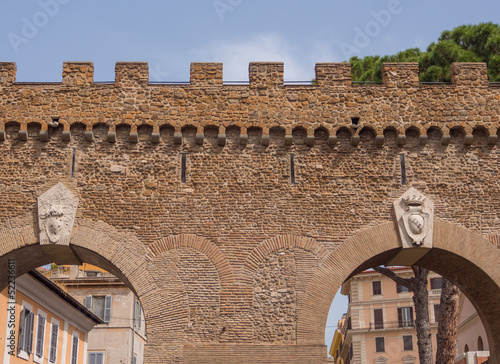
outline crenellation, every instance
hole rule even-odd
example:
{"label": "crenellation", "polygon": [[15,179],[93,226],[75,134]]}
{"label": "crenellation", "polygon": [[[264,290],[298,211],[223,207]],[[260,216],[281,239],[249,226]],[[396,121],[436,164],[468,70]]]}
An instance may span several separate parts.
{"label": "crenellation", "polygon": [[192,62],[190,68],[190,86],[222,86],[223,82],[223,63],[212,63]]}
{"label": "crenellation", "polygon": [[149,70],[147,62],[117,62],[115,68],[115,87],[125,88],[144,87],[149,84]]}
{"label": "crenellation", "polygon": [[10,86],[15,83],[16,79],[17,69],[16,63],[12,62],[0,62],[0,86],[4,87],[9,86]]}
{"label": "crenellation", "polygon": [[481,87],[488,87],[489,85],[488,77],[487,72],[487,64],[483,63],[461,62],[462,63],[455,62],[451,64],[450,71],[451,81],[454,85],[458,86]]}
{"label": "crenellation", "polygon": [[284,83],[284,64],[281,62],[251,62],[249,66],[249,75],[250,89],[257,89],[276,88],[283,87]]}
{"label": "crenellation", "polygon": [[94,82],[94,66],[92,62],[64,62],[63,65],[62,84],[65,86],[84,87],[92,85]]}
{"label": "crenellation", "polygon": [[351,86],[352,82],[351,68],[351,64],[346,62],[341,63],[317,63],[315,67],[315,78],[317,86]]}
{"label": "crenellation", "polygon": [[[192,142],[197,145],[204,145],[206,127],[213,126],[220,129],[218,135],[210,145],[227,146],[226,127],[237,127],[240,131],[239,145],[247,146],[249,141],[248,128],[259,128],[259,145],[267,147],[276,142],[289,146],[294,144],[293,130],[300,125],[307,131],[301,144],[312,148],[320,142],[315,139],[315,133],[322,128],[326,131],[326,145],[335,148],[338,142],[338,133],[345,127],[350,133],[351,147],[360,145],[359,130],[366,126],[374,131],[374,138],[368,139],[378,147],[385,145],[384,131],[392,125],[397,129],[396,147],[404,147],[406,130],[414,127],[419,131],[419,145],[425,144],[430,127],[441,130],[441,143],[446,146],[450,143],[447,129],[465,125],[467,137],[461,139],[466,146],[476,143],[469,135],[474,128],[482,125],[487,129],[489,146],[497,144],[500,116],[498,104],[500,88],[488,86],[486,63],[454,63],[450,69],[454,86],[419,84],[417,63],[387,63],[382,66],[383,85],[352,85],[350,63],[319,63],[315,65],[316,85],[292,85],[284,87],[283,76],[284,64],[280,62],[254,62],[249,65],[249,85],[224,85],[222,79],[223,63],[205,63],[195,62],[191,64],[191,83],[183,85],[149,84],[148,64],[144,62],[117,62],[115,85],[93,83],[94,67],[92,62],[63,62],[63,84],[47,83],[15,83],[16,63],[0,62],[0,76],[2,91],[0,119],[0,140],[6,140],[4,123],[14,121],[21,125],[15,139],[25,143],[35,139],[48,142],[52,122],[63,123],[63,132],[55,134],[65,142],[71,141],[70,124],[79,123],[85,125],[84,140],[90,143],[105,141],[116,142],[115,126],[124,123],[132,128],[126,139],[133,144],[149,141],[155,144],[168,143],[181,144],[185,142],[181,129],[188,126],[196,129]],[[107,138],[95,138],[92,125],[105,122],[109,128]],[[148,123],[154,130],[145,140],[136,135],[136,127]],[[40,124],[40,133],[28,138],[23,125],[31,122]],[[269,130],[279,126],[286,130],[285,135],[277,139],[269,138]],[[176,131],[165,136],[160,129],[169,123]]]}
{"label": "crenellation", "polygon": [[418,63],[414,62],[409,62],[405,63],[384,63],[382,67],[382,77],[384,86],[389,87],[402,88],[415,87],[419,87],[419,67]]}

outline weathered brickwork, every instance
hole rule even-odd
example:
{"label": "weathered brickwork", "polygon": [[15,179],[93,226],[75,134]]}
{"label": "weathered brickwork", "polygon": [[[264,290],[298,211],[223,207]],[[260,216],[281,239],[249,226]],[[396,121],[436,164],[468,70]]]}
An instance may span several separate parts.
{"label": "weathered brickwork", "polygon": [[[392,205],[411,185],[434,201],[434,247],[417,262],[455,281],[472,298],[485,325],[492,350],[491,362],[499,362],[500,334],[500,255],[498,251],[500,197],[500,147],[500,86],[488,83],[485,64],[459,63],[451,67],[452,84],[419,84],[417,64],[385,64],[382,70],[384,84],[356,84],[351,81],[350,64],[317,63],[315,85],[290,85],[283,82],[284,66],[280,63],[250,63],[248,85],[223,84],[221,63],[192,63],[190,84],[149,84],[147,63],[117,63],[115,83],[95,83],[92,63],[64,63],[62,83],[15,83],[16,68],[14,63],[0,63],[0,284],[5,284],[5,259],[16,258],[18,274],[48,262],[71,263],[84,261],[101,266],[117,275],[139,295],[146,316],[148,343],[145,349],[145,363],[327,363],[323,337],[328,309],[338,287],[353,271],[392,261],[401,248]],[[70,246],[39,246],[36,198],[61,181],[79,200]]]}

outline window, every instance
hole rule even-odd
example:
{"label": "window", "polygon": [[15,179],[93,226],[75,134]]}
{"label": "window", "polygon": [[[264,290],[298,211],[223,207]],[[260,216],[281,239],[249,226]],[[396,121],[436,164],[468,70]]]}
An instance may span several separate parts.
{"label": "window", "polygon": [[88,364],[103,364],[104,362],[104,353],[102,352],[92,352],[88,354]]}
{"label": "window", "polygon": [[403,342],[405,352],[407,350],[413,350],[413,342],[412,335],[404,335],[403,338]]}
{"label": "window", "polygon": [[372,291],[373,295],[381,295],[382,293],[381,281],[373,281],[372,284]]}
{"label": "window", "polygon": [[384,352],[385,350],[385,346],[384,337],[376,337],[375,340],[376,348],[376,352]]}
{"label": "window", "polygon": [[87,296],[85,299],[85,307],[91,311],[97,316],[101,318],[104,322],[109,323],[111,316],[111,310],[112,296]]}
{"label": "window", "polygon": [[442,279],[441,277],[439,278],[431,278],[430,281],[430,285],[432,290],[442,289]]}
{"label": "window", "polygon": [[18,353],[22,355],[19,356],[26,359],[32,351],[33,330],[34,324],[34,314],[31,307],[23,307],[20,316],[20,323],[18,343]]}
{"label": "window", "polygon": [[134,314],[134,323],[135,327],[139,330],[141,329],[141,315],[142,307],[139,301],[135,297]]}
{"label": "window", "polygon": [[434,307],[434,316],[435,322],[439,322],[440,314],[440,304],[435,304]]}
{"label": "window", "polygon": [[464,350],[465,353],[469,352],[469,348],[467,344],[466,343]]}
{"label": "window", "polygon": [[478,351],[484,351],[484,347],[482,338],[480,335],[478,338]]}
{"label": "window", "polygon": [[400,328],[405,327],[412,327],[414,326],[413,313],[413,307],[400,307],[402,308],[398,308],[398,323]]}
{"label": "window", "polygon": [[374,323],[375,329],[382,329],[384,328],[383,319],[383,310],[381,309],[374,309]]}
{"label": "window", "polygon": [[41,362],[42,356],[43,358],[44,344],[45,331],[46,321],[46,316],[44,312],[38,311],[37,327],[36,336],[36,342],[35,355],[34,360],[37,362]]}
{"label": "window", "polygon": [[58,332],[58,327],[59,329],[58,321],[54,320],[53,324],[52,322],[51,333],[50,349],[49,356],[49,361],[50,363],[54,363],[56,362],[57,354]]}
{"label": "window", "polygon": [[397,287],[396,286],[397,290],[397,293],[408,292],[409,292],[409,289],[408,288],[397,283],[396,285]]}
{"label": "window", "polygon": [[77,364],[78,360],[78,351],[79,337],[78,333],[73,332],[72,341],[71,363],[72,364]]}

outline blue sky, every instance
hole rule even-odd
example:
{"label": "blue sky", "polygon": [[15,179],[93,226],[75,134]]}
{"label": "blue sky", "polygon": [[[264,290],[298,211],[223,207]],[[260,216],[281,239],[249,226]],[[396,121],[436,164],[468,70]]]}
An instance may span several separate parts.
{"label": "blue sky", "polygon": [[[411,47],[425,49],[430,42],[436,41],[442,31],[461,25],[492,21],[500,24],[500,2],[496,0],[438,0],[353,0],[345,1],[323,0],[197,0],[169,1],[41,0],[9,1],[3,0],[0,16],[0,61],[15,61],[18,67],[17,80],[26,82],[61,81],[63,61],[93,61],[95,69],[95,81],[113,81],[116,61],[148,61],[151,81],[188,81],[190,62],[216,61],[224,63],[224,80],[246,81],[248,77],[248,63],[252,61],[281,61],[285,63],[285,81],[301,81],[313,79],[315,62],[342,62],[352,56],[381,55],[392,54]],[[327,327],[327,343],[331,341],[336,322],[347,306],[346,298],[337,293]]]}
{"label": "blue sky", "polygon": [[456,1],[402,0],[343,1],[323,0],[300,1],[296,0],[224,0],[132,1],[58,0],[14,1],[2,1],[3,10],[0,14],[0,61],[16,61],[18,68],[18,81],[61,81],[62,61],[94,61],[96,81],[113,81],[116,61],[148,61],[152,81],[189,81],[189,63],[195,61],[219,61],[224,63],[224,80],[248,80],[248,62],[253,61],[284,61],[286,80],[308,80],[314,77],[315,62],[343,61],[354,55],[391,54],[410,47],[419,47],[423,49],[443,31],[459,25],[489,21],[500,22],[500,3],[496,0]]}

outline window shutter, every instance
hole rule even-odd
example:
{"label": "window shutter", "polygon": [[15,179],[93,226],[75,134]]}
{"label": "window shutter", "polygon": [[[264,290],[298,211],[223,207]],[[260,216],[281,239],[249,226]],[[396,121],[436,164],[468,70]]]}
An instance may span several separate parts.
{"label": "window shutter", "polygon": [[410,307],[410,318],[411,326],[414,326],[414,320],[413,307]]}
{"label": "window shutter", "polygon": [[72,355],[71,364],[77,364],[78,348],[78,337],[74,336],[73,335]]}
{"label": "window shutter", "polygon": [[23,308],[20,314],[19,336],[18,340],[19,346],[18,350],[21,351],[21,350],[25,350],[24,344],[25,342],[25,321],[26,309]]}
{"label": "window shutter", "polygon": [[398,319],[399,327],[403,327],[402,309],[403,308],[401,308],[396,309],[398,310]]}
{"label": "window shutter", "polygon": [[36,352],[36,356],[38,357],[42,357],[43,351],[44,329],[45,331],[45,317],[44,317],[40,315],[38,316],[37,333]]}
{"label": "window shutter", "polygon": [[402,292],[401,285],[397,283],[396,285],[397,287],[397,293],[401,293]]}
{"label": "window shutter", "polygon": [[92,296],[86,296],[85,299],[85,306],[88,310],[92,311]]}
{"label": "window shutter", "polygon": [[32,353],[33,334],[34,322],[34,313],[30,311],[28,319],[28,328],[26,334],[26,352],[28,353]]}
{"label": "window shutter", "polygon": [[55,363],[56,359],[57,351],[57,345],[58,329],[58,325],[57,325],[53,323],[52,326],[52,333],[50,347],[50,351],[49,360],[51,363]]}
{"label": "window shutter", "polygon": [[375,329],[383,329],[384,326],[383,321],[383,313],[382,309],[374,309],[374,313]]}
{"label": "window shutter", "polygon": [[104,316],[103,321],[107,323],[111,322],[110,321],[111,314],[111,310],[112,296],[106,296],[105,299],[105,303]]}

